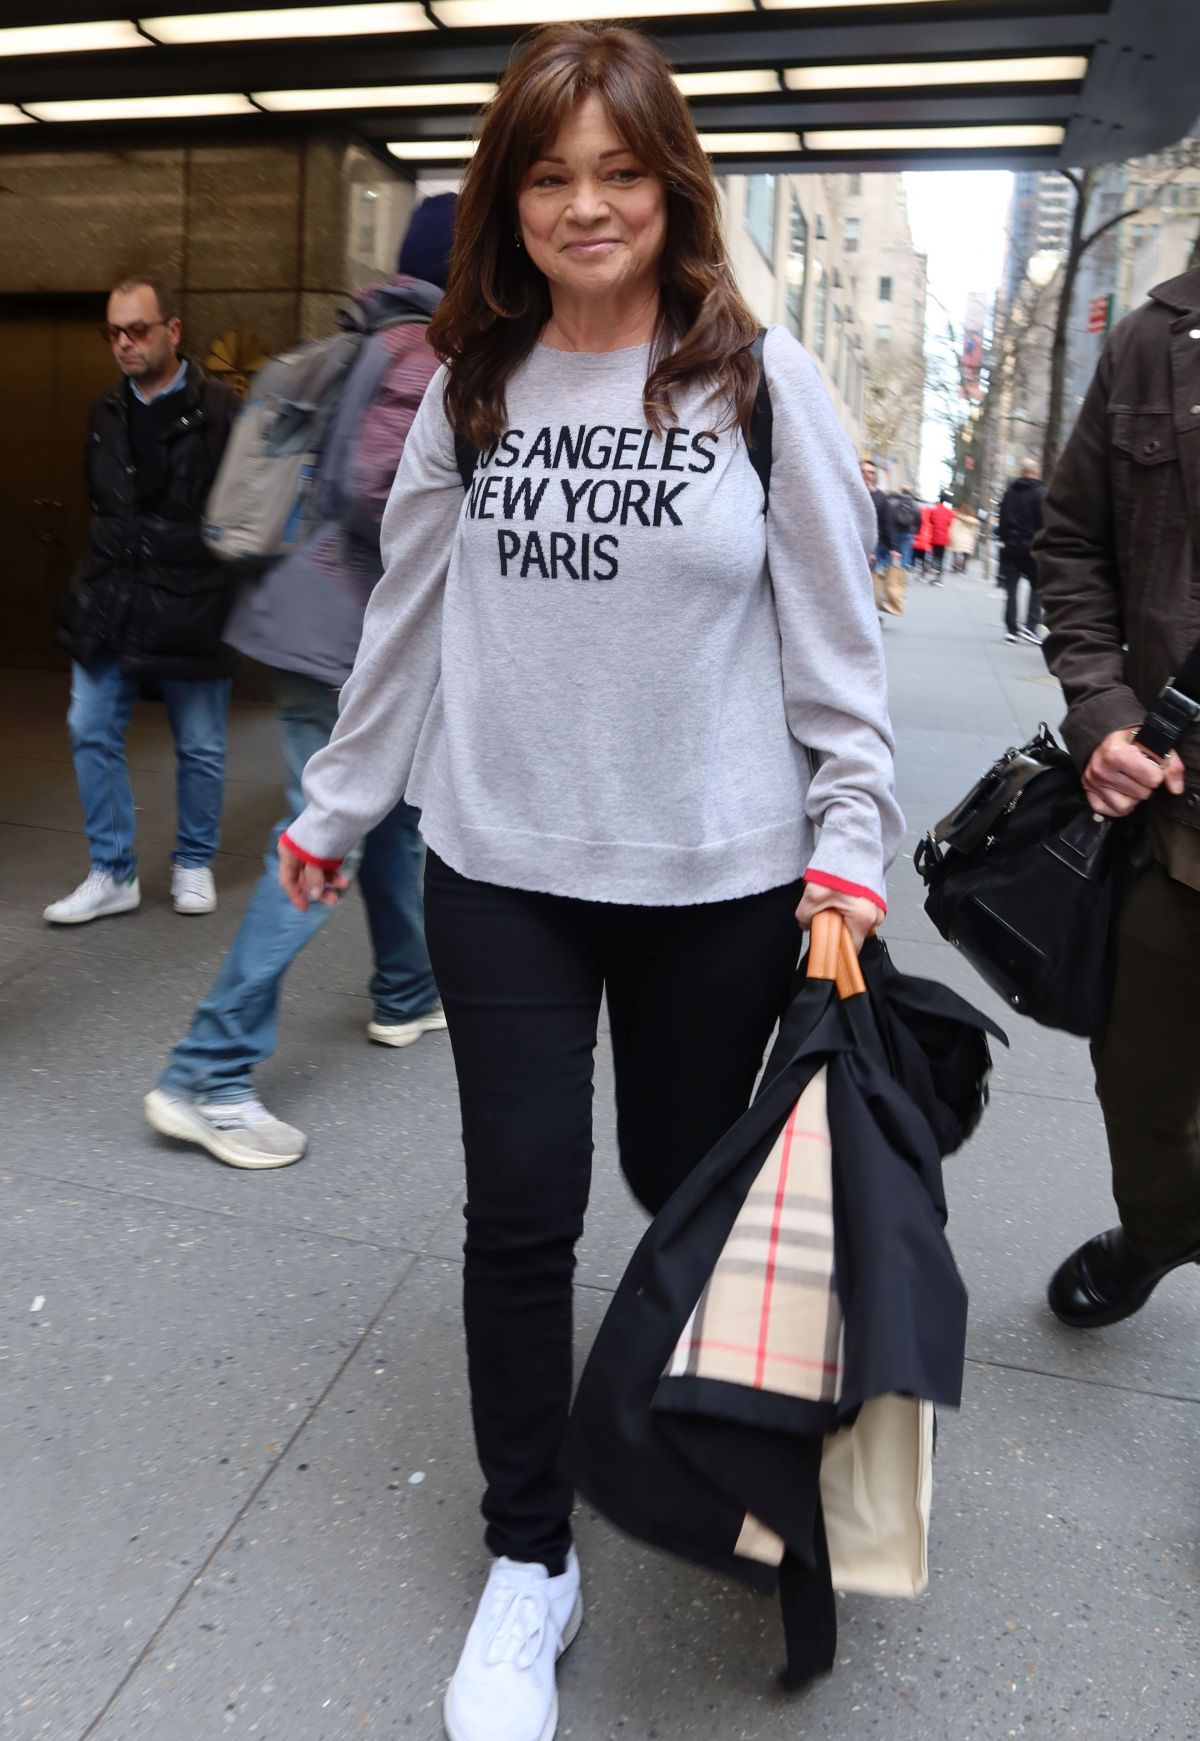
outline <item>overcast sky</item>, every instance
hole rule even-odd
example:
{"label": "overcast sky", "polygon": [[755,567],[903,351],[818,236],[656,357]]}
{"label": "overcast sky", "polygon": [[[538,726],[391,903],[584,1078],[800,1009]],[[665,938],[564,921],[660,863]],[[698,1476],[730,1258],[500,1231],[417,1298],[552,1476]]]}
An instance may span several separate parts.
{"label": "overcast sky", "polygon": [[[982,290],[990,297],[1000,282],[1005,248],[1005,224],[1013,176],[997,171],[908,172],[904,177],[914,245],[928,256],[928,282],[931,295],[930,324],[939,316],[932,295],[945,305],[957,325],[961,323],[969,293]],[[927,423],[922,460],[921,493],[930,498],[945,480],[940,461],[950,453],[949,432],[941,425]]]}

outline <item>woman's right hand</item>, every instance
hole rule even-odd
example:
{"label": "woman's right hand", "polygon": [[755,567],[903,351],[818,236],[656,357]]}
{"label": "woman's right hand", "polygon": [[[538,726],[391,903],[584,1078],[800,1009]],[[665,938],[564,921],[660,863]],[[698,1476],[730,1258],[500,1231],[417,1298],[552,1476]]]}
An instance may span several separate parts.
{"label": "woman's right hand", "polygon": [[331,872],[303,860],[286,845],[281,842],[278,851],[280,885],[292,905],[302,912],[306,912],[313,901],[335,906],[342,892],[349,888],[349,879],[339,872]]}

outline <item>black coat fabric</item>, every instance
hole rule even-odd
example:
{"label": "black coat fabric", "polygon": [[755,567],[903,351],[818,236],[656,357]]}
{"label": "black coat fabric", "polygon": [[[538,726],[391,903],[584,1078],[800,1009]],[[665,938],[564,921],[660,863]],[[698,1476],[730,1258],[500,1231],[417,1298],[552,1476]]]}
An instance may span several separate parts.
{"label": "black coat fabric", "polygon": [[[117,658],[126,674],[135,678],[202,680],[230,674],[237,657],[220,639],[233,594],[235,576],[206,549],[201,536],[202,515],[239,400],[228,387],[209,381],[192,361],[182,390],[141,408],[125,380],[99,395],[91,411],[84,463],[92,513],[89,545],[63,613],[59,642],[86,668],[105,656]],[[138,454],[131,436],[131,415],[140,415]]]}
{"label": "black coat fabric", "polygon": [[869,492],[876,516],[877,544],[885,546],[890,550],[895,547],[896,537],[893,522],[893,508],[889,499],[883,491],[876,489]]}
{"label": "black coat fabric", "polygon": [[[874,946],[865,961],[874,1000],[889,1009],[882,1024],[862,997],[837,1005],[829,986],[801,982],[753,1105],[683,1184],[648,1229],[614,1297],[582,1377],[572,1413],[569,1453],[573,1476],[585,1497],[631,1535],[763,1591],[782,1589],[791,1685],[803,1682],[832,1663],[837,1630],[818,1489],[823,1437],[849,1421],[867,1399],[898,1392],[953,1406],[960,1400],[967,1298],[946,1240],[940,1150],[963,1138],[989,1062],[983,1032],[995,1028],[954,994],[928,982],[911,982],[911,1006],[905,1003],[903,978]],[[702,1378],[664,1379],[672,1354],[754,1181],[804,1087],[825,1066],[834,1150],[835,1268],[844,1324],[844,1381],[837,1403],[817,1403]],[[779,1570],[734,1553],[748,1512],[783,1539],[788,1552]],[[910,1076],[922,1096],[938,1099],[948,1085],[958,1105],[935,1132],[895,1073]],[[976,1059],[974,1083],[965,1088],[960,1077],[968,1055]],[[933,1033],[938,1060],[931,1067],[920,1043]],[[895,1060],[892,1043],[903,1029],[907,1057]]]}
{"label": "black coat fabric", "polygon": [[1029,554],[1032,544],[1043,525],[1043,502],[1047,488],[1041,480],[1019,476],[1010,483],[1002,500],[998,521],[999,538],[1005,557],[1014,560]]}

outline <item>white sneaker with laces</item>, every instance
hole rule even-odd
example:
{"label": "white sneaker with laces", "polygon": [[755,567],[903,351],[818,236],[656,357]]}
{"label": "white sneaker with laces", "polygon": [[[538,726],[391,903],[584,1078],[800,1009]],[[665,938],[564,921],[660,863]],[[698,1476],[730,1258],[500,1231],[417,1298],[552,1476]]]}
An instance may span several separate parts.
{"label": "white sneaker with laces", "polygon": [[201,1104],[169,1089],[156,1088],[144,1097],[144,1109],[149,1123],[162,1134],[197,1144],[228,1165],[244,1169],[263,1169],[287,1166],[301,1159],[308,1143],[304,1133],[273,1117],[255,1097],[230,1103]]}
{"label": "white sneaker with laces", "polygon": [[401,1023],[382,1023],[372,1020],[367,1027],[368,1036],[375,1043],[401,1048],[406,1047],[416,1042],[425,1032],[444,1031],[448,1025],[440,1001],[424,1014]]}
{"label": "white sneaker with laces", "polygon": [[140,889],[136,875],[124,881],[115,880],[109,873],[93,868],[84,881],[70,894],[46,907],[42,917],[51,924],[81,924],[105,916],[110,916],[135,910],[140,904]]}
{"label": "white sneaker with laces", "polygon": [[552,1741],[558,1722],[558,1701],[555,1676],[557,1659],[575,1639],[582,1620],[579,1563],[572,1548],[564,1573],[552,1579],[542,1564],[516,1562],[503,1557],[496,1559],[445,1697],[443,1715],[449,1741]]}
{"label": "white sneaker with laces", "polygon": [[217,898],[213,873],[208,867],[193,867],[175,866],[172,871],[171,896],[175,911],[181,914],[205,914],[214,911],[217,905]]}

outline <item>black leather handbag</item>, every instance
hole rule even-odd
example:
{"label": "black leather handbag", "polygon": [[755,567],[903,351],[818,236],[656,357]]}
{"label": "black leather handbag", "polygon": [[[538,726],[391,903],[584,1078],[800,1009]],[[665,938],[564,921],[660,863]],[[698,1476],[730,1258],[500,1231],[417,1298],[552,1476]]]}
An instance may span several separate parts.
{"label": "black leather handbag", "polygon": [[1047,1026],[1094,1038],[1102,1030],[1111,998],[1115,922],[1124,898],[1149,856],[1144,822],[1137,814],[1120,822],[1094,816],[1071,759],[1044,724],[1030,743],[1007,751],[959,804],[919,844],[913,860],[929,891],[924,907],[942,936],[959,948],[981,975],[1013,1008]]}
{"label": "black leather handbag", "polygon": [[[1014,1008],[1046,1026],[1095,1039],[1103,1033],[1110,1005],[1116,948],[1116,922],[1128,891],[1151,857],[1148,833],[1141,811],[1119,821],[1098,817],[1092,809],[1070,757],[1044,724],[1029,744],[1007,751],[955,809],[920,842],[913,860],[929,891],[924,907],[942,936],[959,948],[985,980]],[[1200,718],[1200,642],[1196,643],[1176,676],[1161,692],[1132,741],[1156,757],[1165,757]]]}

